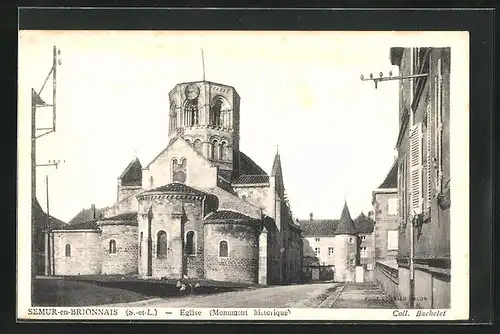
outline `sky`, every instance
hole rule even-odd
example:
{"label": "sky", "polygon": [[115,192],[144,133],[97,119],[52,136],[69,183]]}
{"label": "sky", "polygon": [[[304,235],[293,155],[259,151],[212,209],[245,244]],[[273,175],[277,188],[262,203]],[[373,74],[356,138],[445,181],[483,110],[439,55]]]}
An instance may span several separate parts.
{"label": "sky", "polygon": [[[304,220],[312,211],[315,218],[339,218],[346,199],[352,216],[371,210],[371,193],[382,183],[395,158],[395,145],[398,133],[398,81],[383,82],[376,90],[373,83],[360,80],[360,74],[397,73],[398,69],[390,64],[389,49],[395,45],[390,32],[192,32],[43,31],[22,31],[19,40],[19,127],[30,130],[30,88],[40,89],[52,65],[52,49],[55,44],[61,51],[61,64],[57,69],[57,131],[37,140],[37,163],[41,164],[53,159],[65,160],[56,168],[37,168],[37,196],[42,207],[46,207],[45,175],[49,178],[50,215],[69,222],[82,208],[94,205],[101,207],[112,205],[116,198],[117,177],[136,155],[145,166],[168,144],[168,93],[177,83],[203,80],[201,53],[203,48],[206,80],[235,87],[241,98],[240,115],[240,149],[269,173],[278,147],[282,164],[285,185],[294,217]],[[51,126],[52,116],[50,108],[38,109],[37,126]],[[52,103],[52,84],[50,79],[40,96],[47,102]],[[29,160],[29,146],[20,150],[19,163]]]}

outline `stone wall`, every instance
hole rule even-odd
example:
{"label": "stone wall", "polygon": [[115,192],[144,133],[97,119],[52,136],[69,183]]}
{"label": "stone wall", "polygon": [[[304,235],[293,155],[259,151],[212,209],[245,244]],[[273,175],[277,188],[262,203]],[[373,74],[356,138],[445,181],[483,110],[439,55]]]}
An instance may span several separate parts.
{"label": "stone wall", "polygon": [[128,189],[128,196],[121,199],[121,201],[116,203],[110,207],[105,210],[104,217],[112,217],[123,213],[132,212],[136,212],[138,208],[138,203],[135,195],[142,192],[142,188],[138,187],[134,189]]}
{"label": "stone wall", "polygon": [[[203,278],[203,249],[204,245],[203,232],[203,216],[202,203],[201,199],[172,198],[171,196],[155,196],[154,198],[149,197],[139,200],[139,243],[141,232],[143,233],[142,243],[139,264],[139,273],[142,277],[147,275],[148,259],[148,222],[147,213],[150,206],[152,205],[153,218],[151,222],[151,232],[152,246],[150,250],[152,276],[157,277],[178,277],[182,274],[187,274],[191,277]],[[195,255],[186,256],[185,251],[185,239],[188,231],[194,231],[196,235],[196,247],[197,251]],[[165,231],[167,235],[167,255],[164,257],[157,257],[158,233],[161,231]],[[183,208],[185,213],[182,225],[180,218],[173,217],[177,214],[182,212]],[[182,266],[182,273],[176,271],[180,268],[175,267],[180,263]]]}
{"label": "stone wall", "polygon": [[[205,278],[220,281],[225,281],[249,283],[258,283],[258,263],[259,259],[258,248],[258,240],[259,236],[255,227],[244,224],[232,223],[212,223],[204,225],[205,235],[205,247],[204,251],[205,263]],[[228,245],[228,258],[223,258],[219,257],[219,243],[223,240],[227,241]]]}
{"label": "stone wall", "polygon": [[[258,208],[263,208],[263,213],[273,217],[275,216],[275,205],[276,195],[273,188],[267,185],[250,187],[237,185],[238,186],[233,186],[238,196]],[[270,177],[271,180],[273,177]]]}
{"label": "stone wall", "polygon": [[[137,235],[138,227],[136,226],[124,225],[124,222],[114,221],[103,221],[107,224],[101,224],[102,234],[101,239],[102,268],[101,273],[105,275],[121,275],[136,274],[137,272],[138,260],[138,250]],[[113,240],[116,242],[116,253],[110,253],[110,241]]]}
{"label": "stone wall", "polygon": [[187,175],[185,183],[195,187],[206,188],[215,187],[217,184],[217,168],[211,166],[211,163],[204,158],[182,139],[177,139],[168,149],[161,152],[143,171],[143,177],[142,184],[144,189],[148,190],[171,183],[172,179],[171,171],[172,161],[175,157],[179,162],[181,158],[186,158],[187,162]]}
{"label": "stone wall", "polygon": [[[430,271],[429,268],[420,267],[416,264],[415,273],[415,281],[414,304],[415,308],[438,308],[443,309],[451,307],[450,301],[451,293],[450,276]],[[409,288],[409,269],[399,266],[399,298],[407,303],[410,299]]]}
{"label": "stone wall", "polygon": [[[100,239],[100,232],[96,230],[90,230],[86,231],[54,231],[54,275],[96,275],[101,273],[101,259],[102,253]],[[71,253],[69,257],[66,256],[65,249],[68,243],[71,248]]]}

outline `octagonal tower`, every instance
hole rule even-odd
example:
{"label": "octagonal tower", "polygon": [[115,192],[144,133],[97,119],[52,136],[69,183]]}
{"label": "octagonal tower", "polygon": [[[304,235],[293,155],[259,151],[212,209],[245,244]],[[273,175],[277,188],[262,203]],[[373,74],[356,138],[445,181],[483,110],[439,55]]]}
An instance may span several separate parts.
{"label": "octagonal tower", "polygon": [[179,83],[169,92],[170,108],[169,140],[179,135],[191,144],[200,153],[222,169],[232,171],[233,177],[239,173],[239,117],[240,97],[233,87],[206,81]]}

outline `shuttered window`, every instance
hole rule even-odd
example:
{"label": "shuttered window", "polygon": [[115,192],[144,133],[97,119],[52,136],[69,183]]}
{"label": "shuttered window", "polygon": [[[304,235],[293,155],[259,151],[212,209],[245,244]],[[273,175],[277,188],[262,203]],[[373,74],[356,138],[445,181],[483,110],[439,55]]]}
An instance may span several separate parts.
{"label": "shuttered window", "polygon": [[433,168],[432,163],[432,133],[434,128],[433,123],[432,107],[429,102],[427,105],[426,130],[426,168],[425,166],[426,172],[426,193],[425,210],[429,212],[431,207],[432,193],[432,182],[431,184],[432,176],[431,178]]}
{"label": "shuttered window", "polygon": [[436,130],[435,151],[436,183],[436,188],[439,193],[441,191],[442,175],[442,80],[441,59],[438,59],[437,64],[437,74],[435,78],[435,116],[436,124],[435,122]]}
{"label": "shuttered window", "polygon": [[422,213],[423,196],[422,185],[423,185],[422,178],[423,171],[422,146],[422,123],[416,123],[410,130],[410,199],[411,215]]}

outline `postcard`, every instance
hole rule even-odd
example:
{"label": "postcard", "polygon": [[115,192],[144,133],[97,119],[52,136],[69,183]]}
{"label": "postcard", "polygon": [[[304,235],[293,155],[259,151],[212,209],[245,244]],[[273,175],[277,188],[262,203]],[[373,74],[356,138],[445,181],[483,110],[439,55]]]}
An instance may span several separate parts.
{"label": "postcard", "polygon": [[18,131],[17,316],[19,320],[150,320],[231,321],[467,320],[469,316],[469,41],[468,32],[333,31],[19,31]]}

